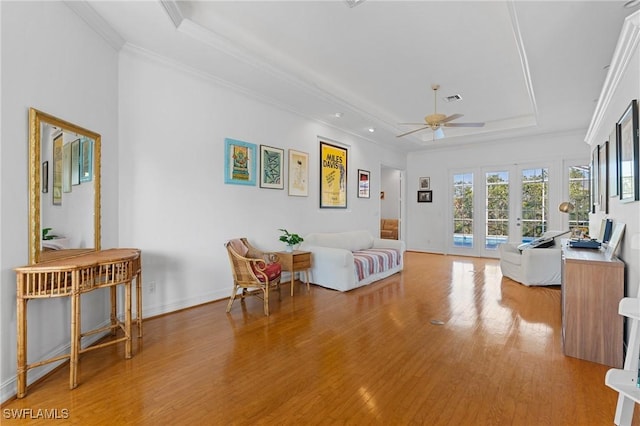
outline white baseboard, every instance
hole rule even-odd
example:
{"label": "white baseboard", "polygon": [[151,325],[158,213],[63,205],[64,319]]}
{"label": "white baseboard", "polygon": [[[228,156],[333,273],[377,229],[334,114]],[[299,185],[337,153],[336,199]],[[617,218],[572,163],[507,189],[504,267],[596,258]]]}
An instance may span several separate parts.
{"label": "white baseboard", "polygon": [[[143,306],[143,319],[169,313],[183,309],[214,301],[228,298],[230,294],[228,291],[221,291],[219,290],[194,297],[175,301],[169,303],[152,306]],[[144,303],[144,297],[143,299],[143,305]]]}

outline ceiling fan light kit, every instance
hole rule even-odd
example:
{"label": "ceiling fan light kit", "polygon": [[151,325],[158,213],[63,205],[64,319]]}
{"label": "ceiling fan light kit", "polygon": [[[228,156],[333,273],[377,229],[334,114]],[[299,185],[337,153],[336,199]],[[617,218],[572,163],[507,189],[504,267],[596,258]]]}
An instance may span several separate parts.
{"label": "ceiling fan light kit", "polygon": [[[424,117],[424,123],[399,123],[402,125],[417,125],[424,126],[398,135],[396,137],[401,137],[427,129],[434,131],[434,139],[440,139],[444,137],[444,133],[441,127],[483,127],[486,123],[450,123],[454,120],[463,116],[464,115],[458,113],[447,116],[445,114],[437,113],[437,91],[441,86],[433,83],[431,87],[434,92],[434,113]],[[444,98],[449,101],[463,99],[459,94]]]}

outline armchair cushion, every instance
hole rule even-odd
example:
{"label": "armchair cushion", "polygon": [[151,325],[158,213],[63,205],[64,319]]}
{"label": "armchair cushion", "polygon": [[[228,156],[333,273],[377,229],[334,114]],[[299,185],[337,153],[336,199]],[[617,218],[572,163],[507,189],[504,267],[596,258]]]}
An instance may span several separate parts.
{"label": "armchair cushion", "polygon": [[261,282],[265,282],[265,274],[269,281],[274,280],[281,275],[281,263],[270,263],[266,264],[262,262],[252,262],[251,266],[253,271],[256,276]]}

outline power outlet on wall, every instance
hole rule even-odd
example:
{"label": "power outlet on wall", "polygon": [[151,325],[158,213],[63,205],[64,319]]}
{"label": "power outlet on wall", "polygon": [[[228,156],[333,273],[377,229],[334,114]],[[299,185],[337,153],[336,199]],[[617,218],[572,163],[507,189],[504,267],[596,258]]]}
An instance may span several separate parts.
{"label": "power outlet on wall", "polygon": [[151,294],[155,293],[156,289],[156,282],[154,281],[150,281],[147,285],[148,293]]}

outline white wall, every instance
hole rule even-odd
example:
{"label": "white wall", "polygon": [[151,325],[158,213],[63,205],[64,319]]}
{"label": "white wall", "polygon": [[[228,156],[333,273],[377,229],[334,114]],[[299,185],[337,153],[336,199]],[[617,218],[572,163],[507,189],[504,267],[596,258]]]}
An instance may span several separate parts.
{"label": "white wall", "polygon": [[[380,159],[385,158],[385,164],[402,169],[405,165],[404,155],[381,148],[371,143],[285,111],[279,110],[225,88],[214,82],[160,59],[127,47],[120,57],[120,245],[142,248],[145,289],[143,304],[144,317],[229,296],[232,285],[229,263],[223,243],[230,238],[245,236],[256,246],[268,250],[283,250],[278,227],[303,235],[313,231],[339,231],[364,228],[376,235],[379,229],[379,197],[357,198],[357,169],[371,170],[371,194],[380,194]],[[309,197],[289,197],[286,191],[223,183],[224,138],[307,152],[310,156]],[[348,145],[348,209],[319,209],[318,135]],[[155,282],[155,293],[147,291]]]}
{"label": "white wall", "polygon": [[[28,108],[33,107],[102,134],[103,139],[102,160],[102,242],[105,247],[117,245],[117,137],[118,133],[117,112],[117,53],[111,48],[73,12],[61,2],[0,2],[1,18],[1,145],[0,189],[2,196],[0,212],[2,234],[0,256],[0,345],[2,349],[0,363],[0,400],[4,400],[15,393],[16,358],[16,307],[15,275],[13,268],[28,263]],[[30,362],[69,351],[69,301],[65,298],[33,301],[28,302],[28,354]],[[97,292],[82,297],[91,308],[82,310],[83,328],[88,329],[103,323],[108,316],[108,298],[105,293]],[[50,369],[51,365],[32,370],[29,375],[29,382]]]}
{"label": "white wall", "polygon": [[[550,205],[557,206],[563,199],[563,182],[565,162],[569,160],[582,160],[583,164],[589,164],[589,147],[583,140],[584,132],[576,132],[571,134],[542,136],[513,140],[503,140],[480,146],[469,146],[446,148],[425,152],[415,152],[407,157],[407,227],[406,231],[407,247],[416,250],[440,253],[446,253],[450,226],[447,222],[450,206],[449,174],[451,170],[469,169],[480,173],[481,167],[544,163],[550,165]],[[417,203],[416,199],[419,177],[428,176],[433,194],[432,203]],[[563,218],[557,209],[550,208],[549,229],[563,229]],[[446,145],[446,138],[442,143]]]}
{"label": "white wall", "polygon": [[[626,224],[624,237],[617,255],[626,263],[627,296],[632,297],[637,297],[640,284],[640,202],[621,203],[618,197],[609,197],[609,215],[599,213],[589,219],[599,224],[602,217],[607,217]],[[640,100],[640,53],[637,45],[628,59],[629,61],[626,69],[622,75],[615,90],[611,95],[611,99],[599,129],[594,134],[594,140],[590,149],[594,149],[597,145],[609,140],[609,136],[618,121],[633,99]]]}

